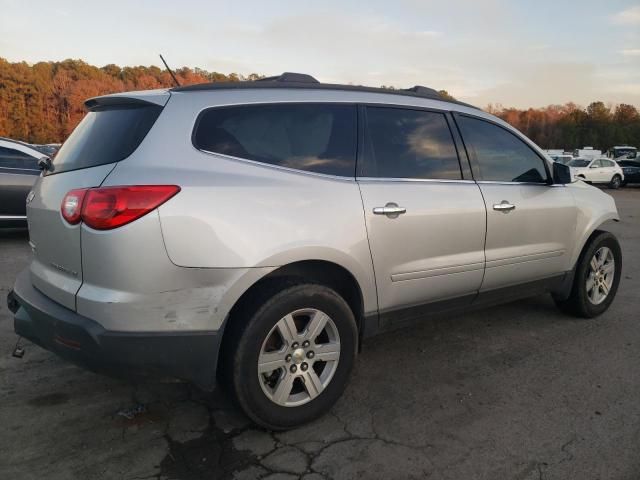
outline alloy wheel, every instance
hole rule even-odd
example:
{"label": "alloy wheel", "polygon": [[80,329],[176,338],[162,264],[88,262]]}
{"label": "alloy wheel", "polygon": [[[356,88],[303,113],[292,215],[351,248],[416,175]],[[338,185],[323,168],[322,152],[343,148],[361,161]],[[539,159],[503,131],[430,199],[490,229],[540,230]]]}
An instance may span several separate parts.
{"label": "alloy wheel", "polygon": [[613,283],[615,272],[615,262],[613,252],[607,247],[601,247],[595,253],[591,259],[586,281],[586,290],[589,301],[594,305],[600,305],[607,297],[611,289]]}
{"label": "alloy wheel", "polygon": [[261,347],[257,368],[259,380],[262,390],[269,399],[280,406],[290,407],[299,406],[311,401],[324,391],[336,372],[340,356],[340,337],[334,321],[322,311],[312,308],[305,308],[289,313],[279,320],[267,335]]}

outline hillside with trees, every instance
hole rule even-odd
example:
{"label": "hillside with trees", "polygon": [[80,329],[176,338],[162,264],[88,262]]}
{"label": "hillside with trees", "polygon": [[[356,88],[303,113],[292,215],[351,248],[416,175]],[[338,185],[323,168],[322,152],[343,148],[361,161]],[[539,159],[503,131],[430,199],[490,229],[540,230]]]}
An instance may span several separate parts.
{"label": "hillside with trees", "polygon": [[[59,62],[41,62],[31,65],[24,62],[11,63],[0,57],[0,135],[35,143],[63,142],[85,113],[83,103],[87,98],[108,93],[169,87],[174,84],[169,72],[154,66],[121,67],[112,64],[101,67],[92,66],[80,60],[67,60]],[[636,107],[627,104],[609,105],[596,101],[584,108],[572,103],[525,110],[489,105],[486,110],[500,117],[523,132],[543,148],[563,148],[569,150],[587,145],[603,150],[615,144],[640,145],[640,116]],[[176,70],[176,75],[182,85],[215,81],[240,81],[261,78],[257,73],[244,77],[235,73],[227,74],[184,67]],[[442,95],[450,96],[443,90]]]}
{"label": "hillside with trees", "polygon": [[566,150],[590,146],[603,151],[614,145],[625,145],[640,146],[640,115],[636,107],[628,104],[606,105],[600,101],[596,101],[583,108],[573,103],[562,105],[551,105],[543,108],[522,110],[511,108],[488,106],[487,111],[501,118],[524,133],[542,148],[562,148]]}
{"label": "hillside with trees", "polygon": [[[112,64],[97,68],[80,60],[67,60],[60,62],[41,62],[31,65],[25,62],[11,63],[0,57],[0,135],[33,143],[47,143],[62,142],[82,118],[85,112],[83,102],[88,98],[109,93],[160,88],[174,86],[174,82],[167,71],[154,66],[122,67]],[[183,67],[174,72],[182,85],[215,81],[235,81],[257,79],[259,75],[251,75],[246,78],[236,74],[225,75],[221,73]]]}

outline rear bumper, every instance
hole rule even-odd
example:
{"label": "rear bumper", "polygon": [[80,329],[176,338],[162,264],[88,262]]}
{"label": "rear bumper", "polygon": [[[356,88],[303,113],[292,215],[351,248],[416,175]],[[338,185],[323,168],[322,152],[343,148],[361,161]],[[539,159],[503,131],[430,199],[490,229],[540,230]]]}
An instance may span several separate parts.
{"label": "rear bumper", "polygon": [[94,371],[120,377],[189,381],[206,390],[215,388],[216,367],[220,342],[220,336],[218,331],[180,332],[122,332],[106,330],[99,324],[53,301],[34,288],[27,269],[18,275],[13,290],[8,295],[8,306],[14,313],[14,329],[17,334],[65,359]]}

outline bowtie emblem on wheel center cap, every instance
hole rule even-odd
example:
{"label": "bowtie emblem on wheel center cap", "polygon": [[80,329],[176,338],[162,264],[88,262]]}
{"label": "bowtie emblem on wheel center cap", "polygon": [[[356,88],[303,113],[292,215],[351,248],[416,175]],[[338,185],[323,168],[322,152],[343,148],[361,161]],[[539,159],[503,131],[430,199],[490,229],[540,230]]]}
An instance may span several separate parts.
{"label": "bowtie emblem on wheel center cap", "polygon": [[303,348],[298,348],[292,353],[292,357],[293,361],[297,364],[299,364],[304,360],[305,356],[305,352]]}

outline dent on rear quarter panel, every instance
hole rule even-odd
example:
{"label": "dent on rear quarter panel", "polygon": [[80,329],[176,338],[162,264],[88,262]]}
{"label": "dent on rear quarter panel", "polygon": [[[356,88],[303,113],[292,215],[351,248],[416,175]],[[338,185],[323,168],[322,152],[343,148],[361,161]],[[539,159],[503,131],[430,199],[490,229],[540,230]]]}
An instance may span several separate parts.
{"label": "dent on rear quarter panel", "polygon": [[182,187],[182,192],[159,208],[163,236],[169,257],[177,265],[185,267],[216,268],[241,268],[276,267],[303,260],[325,260],[346,268],[359,282],[367,311],[376,311],[375,287],[359,189],[355,181],[303,174],[265,167],[198,152],[210,168],[194,177],[192,172],[175,172]]}
{"label": "dent on rear quarter panel", "polygon": [[[157,210],[121,228],[105,231],[98,231],[82,226],[84,282],[77,295],[78,313],[96,321],[108,330],[148,332],[169,331],[198,331],[219,329],[230,308],[232,287],[247,276],[249,269],[191,269],[179,267],[170,262],[163,244]],[[252,275],[268,273],[268,269],[253,269]]]}
{"label": "dent on rear quarter panel", "polygon": [[619,220],[619,215],[616,207],[614,198],[597,188],[581,182],[575,182],[567,186],[570,190],[575,200],[578,214],[576,230],[576,248],[573,253],[572,260],[574,266],[578,258],[588,239],[593,232],[598,229],[606,222],[612,220]]}

